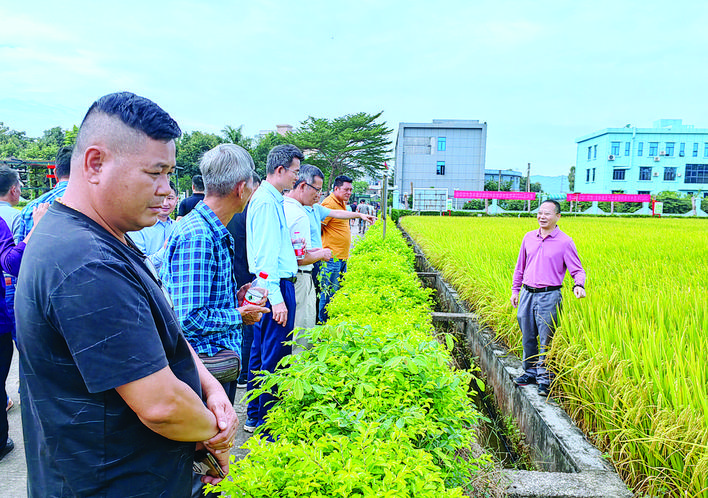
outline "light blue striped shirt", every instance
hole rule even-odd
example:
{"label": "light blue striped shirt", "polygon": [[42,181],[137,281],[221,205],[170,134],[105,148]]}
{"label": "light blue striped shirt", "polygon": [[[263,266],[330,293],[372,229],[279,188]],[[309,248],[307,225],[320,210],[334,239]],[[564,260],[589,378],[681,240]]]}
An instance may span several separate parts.
{"label": "light blue striped shirt", "polygon": [[322,248],[321,229],[321,221],[329,216],[332,210],[318,203],[311,206],[303,206],[308,215],[310,222],[310,232],[311,238],[309,247],[312,249],[318,249]]}
{"label": "light blue striped shirt", "polygon": [[155,225],[144,228],[140,231],[130,232],[128,234],[139,249],[147,255],[153,263],[157,269],[160,269],[165,250],[165,242],[171,235],[175,225],[175,221],[168,217],[166,221],[158,220]]}
{"label": "light blue striped shirt", "polygon": [[251,198],[247,214],[247,229],[246,234],[247,252],[249,271],[257,276],[261,271],[269,275],[265,286],[268,291],[268,298],[271,304],[279,304],[284,301],[280,288],[280,279],[295,276],[298,268],[284,211],[284,199],[282,193],[267,181],[263,181]]}

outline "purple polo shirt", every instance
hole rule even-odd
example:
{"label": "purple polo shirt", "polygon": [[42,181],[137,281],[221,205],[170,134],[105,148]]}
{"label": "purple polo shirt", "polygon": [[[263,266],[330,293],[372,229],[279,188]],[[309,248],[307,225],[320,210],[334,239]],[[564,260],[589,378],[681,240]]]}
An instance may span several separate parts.
{"label": "purple polo shirt", "polygon": [[562,285],[566,270],[569,271],[574,280],[575,284],[584,285],[586,277],[573,240],[556,226],[549,236],[543,238],[539,229],[528,232],[523,239],[513,277],[512,294],[518,295],[523,284],[532,287],[538,288]]}

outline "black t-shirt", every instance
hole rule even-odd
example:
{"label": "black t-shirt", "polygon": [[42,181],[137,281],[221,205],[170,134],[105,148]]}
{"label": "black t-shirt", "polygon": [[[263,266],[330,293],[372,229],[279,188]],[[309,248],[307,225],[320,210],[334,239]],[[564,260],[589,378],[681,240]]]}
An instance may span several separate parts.
{"label": "black t-shirt", "polygon": [[24,254],[17,285],[16,304],[21,375],[25,378],[20,389],[29,497],[97,496],[102,497],[157,497],[190,496],[195,444],[169,440],[146,428],[114,388],[147,376],[169,366],[176,376],[201,396],[198,373],[176,317],[158,282],[143,262],[144,256],[136,249],[126,246],[99,225],[79,212],[55,202],[36,228]]}
{"label": "black t-shirt", "polygon": [[248,204],[242,212],[235,214],[231,221],[227,224],[226,228],[231,234],[234,240],[233,272],[237,283],[237,289],[245,284],[251,282],[255,279],[255,275],[250,272],[248,267],[246,243],[246,221]]}
{"label": "black t-shirt", "polygon": [[178,208],[178,216],[186,216],[198,203],[204,199],[205,195],[204,193],[195,193],[189,197],[184,199],[180,204]]}

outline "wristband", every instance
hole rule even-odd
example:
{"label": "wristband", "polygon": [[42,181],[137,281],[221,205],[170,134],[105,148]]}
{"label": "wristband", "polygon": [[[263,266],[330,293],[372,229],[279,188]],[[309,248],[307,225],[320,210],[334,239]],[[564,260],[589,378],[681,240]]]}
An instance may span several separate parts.
{"label": "wristband", "polygon": [[579,284],[575,284],[573,287],[574,290],[575,287],[579,287],[584,289],[584,285]]}

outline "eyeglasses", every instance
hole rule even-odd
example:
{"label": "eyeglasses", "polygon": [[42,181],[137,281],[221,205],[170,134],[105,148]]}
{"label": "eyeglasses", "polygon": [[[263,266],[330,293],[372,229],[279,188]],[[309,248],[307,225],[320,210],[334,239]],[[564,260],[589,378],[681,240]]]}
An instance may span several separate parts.
{"label": "eyeglasses", "polygon": [[323,188],[318,188],[306,182],[305,183],[305,184],[313,189],[318,193],[320,193],[322,189]]}

